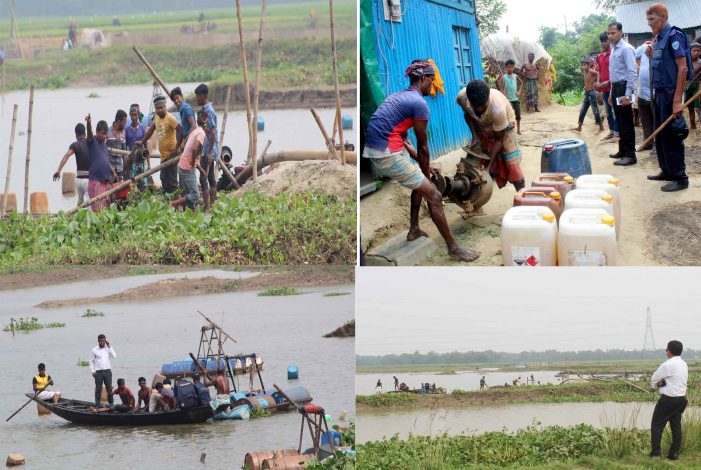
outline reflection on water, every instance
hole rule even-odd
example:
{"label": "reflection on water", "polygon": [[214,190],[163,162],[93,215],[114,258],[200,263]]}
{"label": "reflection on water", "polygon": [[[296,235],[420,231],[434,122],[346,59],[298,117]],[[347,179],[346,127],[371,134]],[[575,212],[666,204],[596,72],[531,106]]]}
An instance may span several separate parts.
{"label": "reflection on water", "polygon": [[[31,391],[31,381],[39,362],[45,362],[58,390],[66,397],[91,400],[94,383],[88,368],[76,366],[78,359],[86,360],[98,333],[106,333],[118,356],[113,362],[113,381],[122,376],[135,391],[137,378],[143,375],[150,380],[163,363],[186,359],[188,352],[197,352],[200,329],[203,323],[196,310],[201,310],[236,339],[237,343],[228,343],[227,351],[232,354],[258,352],[264,359],[263,380],[268,389],[276,382],[281,388],[303,386],[335,418],[343,409],[354,415],[353,374],[354,339],[326,339],[321,337],[354,316],[354,296],[323,297],[323,293],[338,290],[353,292],[353,285],[303,289],[303,295],[291,297],[257,297],[256,292],[236,293],[96,305],[106,316],[97,318],[80,318],[87,306],[42,310],[28,307],[20,312],[0,304],[0,322],[6,324],[20,313],[38,316],[41,322],[58,321],[67,323],[64,328],[42,330],[15,336],[0,331],[0,350],[3,361],[3,385],[0,389],[0,416],[7,417],[25,401],[24,394]],[[219,468],[239,468],[246,452],[278,448],[296,447],[301,419],[297,413],[283,413],[250,421],[207,422],[203,424],[130,429],[93,427],[73,425],[53,415],[38,417],[32,403],[3,427],[0,442],[0,456],[16,450],[27,456],[28,468],[86,468],[94,464],[98,454],[100,468],[132,467],[132,463],[180,469],[199,464],[200,453],[207,453],[206,462]],[[288,382],[286,372],[289,364],[297,364],[301,379]],[[75,285],[67,284],[56,288],[75,295]],[[3,297],[22,297],[20,292],[2,292]],[[115,283],[131,282],[131,278],[111,280]],[[239,385],[247,385],[247,378],[241,378]],[[47,299],[37,297],[33,304]],[[91,295],[83,289],[80,295]]]}
{"label": "reflection on water", "polygon": [[[83,122],[86,115],[91,112],[94,126],[98,120],[106,120],[111,126],[118,108],[128,112],[130,104],[139,103],[143,112],[148,112],[152,95],[152,85],[133,86],[70,88],[58,90],[36,90],[33,114],[30,177],[30,192],[43,191],[48,193],[50,212],[73,207],[77,204],[77,195],[63,196],[60,182],[52,182],[52,176],[69,146],[75,140],[74,129],[76,123]],[[263,147],[268,139],[272,141],[269,151],[308,149],[324,149],[325,145],[321,133],[308,109],[288,110],[261,110],[260,115],[265,120],[265,130],[259,133],[259,148]],[[11,126],[13,104],[19,104],[10,191],[17,193],[18,208],[23,206],[24,166],[26,152],[29,91],[16,91],[4,94],[0,111],[1,142],[8,142]],[[229,111],[224,143],[232,149],[234,163],[239,164],[245,160],[248,142],[245,111]],[[317,109],[319,114],[327,129],[331,132],[335,109]],[[192,93],[198,84],[179,84],[185,94]],[[63,171],[75,172],[75,160],[72,156]],[[346,131],[343,138],[355,144],[355,132]],[[357,125],[356,110],[352,108],[342,111],[355,117],[353,125]],[[4,173],[8,155],[4,152],[0,162]],[[98,98],[86,98],[92,91],[98,94]],[[7,144],[2,144],[3,152],[8,150]],[[223,114],[218,113],[220,124]]]}
{"label": "reflection on water", "polygon": [[534,404],[523,404],[481,408],[422,410],[363,413],[358,420],[356,442],[363,442],[377,440],[398,434],[404,439],[411,433],[417,435],[436,435],[444,433],[455,435],[466,433],[481,433],[505,430],[513,432],[531,425],[535,422],[545,426],[559,425],[570,426],[583,423],[598,427],[614,425],[639,410],[636,427],[647,428],[650,424],[654,403],[633,403],[625,404],[610,402],[600,403]]}

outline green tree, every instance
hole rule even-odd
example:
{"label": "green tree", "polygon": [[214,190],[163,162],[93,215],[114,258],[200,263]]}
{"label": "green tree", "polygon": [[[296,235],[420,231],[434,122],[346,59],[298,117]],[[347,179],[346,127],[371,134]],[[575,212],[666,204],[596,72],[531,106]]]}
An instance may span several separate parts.
{"label": "green tree", "polygon": [[540,33],[539,38],[539,43],[547,50],[553,47],[557,41],[561,40],[565,36],[556,29],[557,28],[546,26],[541,26],[539,29]]}
{"label": "green tree", "polygon": [[476,20],[479,31],[480,38],[483,38],[499,30],[499,21],[507,9],[505,2],[502,0],[476,0]]}

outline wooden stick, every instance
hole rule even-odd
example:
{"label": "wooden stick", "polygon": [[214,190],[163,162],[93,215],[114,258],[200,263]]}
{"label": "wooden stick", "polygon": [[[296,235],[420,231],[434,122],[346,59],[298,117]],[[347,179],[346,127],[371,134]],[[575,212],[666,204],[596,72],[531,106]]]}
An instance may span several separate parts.
{"label": "wooden stick", "polygon": [[180,159],[182,155],[178,155],[136,176],[131,180],[124,181],[114,186],[110,189],[86,201],[74,208],[68,210],[64,213],[68,216],[75,214],[80,209],[89,206],[107,197],[128,187],[131,183],[135,183],[142,180],[163,169],[175,165]]}
{"label": "wooden stick", "polygon": [[[211,380],[205,368],[203,368],[196,358],[193,353],[189,353],[189,355],[194,362],[196,366],[201,372],[207,380],[211,381]],[[207,361],[205,357],[205,366],[207,362]]]}
{"label": "wooden stick", "polygon": [[26,154],[25,173],[24,193],[23,210],[25,214],[28,212],[29,200],[29,174],[30,160],[31,146],[32,126],[32,122],[34,99],[34,85],[30,85],[29,112],[28,119],[27,142]]}
{"label": "wooden stick", "polygon": [[223,145],[224,138],[231,92],[232,87],[228,85],[226,96],[221,129],[219,143],[219,157],[216,161],[219,166],[227,177],[229,179],[236,189],[240,189],[240,185],[231,172],[221,160],[221,149]]}
{"label": "wooden stick", "polygon": [[341,161],[344,166],[346,162],[345,155],[343,131],[342,127],[341,108],[338,73],[337,56],[335,34],[335,25],[333,5],[333,0],[329,0],[330,14],[330,21],[331,39],[333,63],[334,81],[336,100],[336,118],[338,122],[339,139],[341,144],[340,148],[341,156]]}
{"label": "wooden stick", "polygon": [[266,0],[262,0],[258,42],[257,58],[254,89],[254,111],[252,127],[252,136],[251,145],[249,150],[252,157],[253,174],[257,176],[257,154],[258,120],[259,104],[260,82],[260,72],[262,59],[263,43],[263,33],[266,4]]}
{"label": "wooden stick", "polygon": [[[338,130],[338,116],[336,113],[334,116],[334,121],[333,125],[331,141],[335,143],[336,134]],[[340,143],[343,144],[343,142]]]}
{"label": "wooden stick", "polygon": [[236,343],[237,341],[222,329],[219,325],[210,319],[203,313],[197,309],[197,313],[201,315],[204,319],[214,327],[220,331],[229,339]]}
{"label": "wooden stick", "polygon": [[33,397],[29,398],[29,400],[11,415],[7,418],[6,417],[6,422],[7,422],[11,419],[23,409],[32,401],[43,391],[47,389],[49,386],[48,382],[46,386],[45,386],[41,389],[36,391]]}
{"label": "wooden stick", "polygon": [[[673,113],[639,146],[637,150],[641,151],[671,122],[677,118]],[[690,98],[682,105],[682,109],[686,109],[688,106],[690,104],[698,98],[701,97],[701,89],[697,93]]]}
{"label": "wooden stick", "polygon": [[336,158],[336,159],[340,159],[334,144],[332,140],[330,139],[326,130],[322,123],[320,118],[316,111],[312,107],[310,110],[324,138],[326,145],[328,149]]}
{"label": "wooden stick", "polygon": [[150,64],[145,57],[137,47],[133,46],[134,51],[140,59],[156,81],[166,94],[168,96],[170,96],[170,91]]}
{"label": "wooden stick", "polygon": [[[236,0],[238,26],[240,43],[240,49],[242,64],[244,84],[244,92],[246,107],[246,111],[249,139],[249,143],[247,160],[249,163],[252,161],[251,148],[253,137],[251,125],[251,105],[249,85],[248,77],[247,62],[245,46],[245,42],[243,34],[243,30],[241,4],[241,0]],[[252,178],[256,179],[255,172]]]}
{"label": "wooden stick", "polygon": [[18,109],[18,105],[16,103],[14,106],[11,132],[7,169],[5,188],[4,196],[0,214],[4,216],[6,212],[8,195],[9,195],[9,188],[12,166],[12,162],[14,146],[14,142],[16,129],[16,125]]}

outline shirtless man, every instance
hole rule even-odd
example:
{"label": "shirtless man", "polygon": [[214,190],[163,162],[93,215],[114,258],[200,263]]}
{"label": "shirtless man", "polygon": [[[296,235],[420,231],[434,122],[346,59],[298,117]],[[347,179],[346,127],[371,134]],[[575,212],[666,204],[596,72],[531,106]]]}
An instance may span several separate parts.
{"label": "shirtless man", "polygon": [[578,123],[578,127],[571,129],[576,132],[581,132],[584,119],[589,108],[591,106],[595,119],[595,121],[599,128],[596,133],[597,135],[603,132],[603,123],[599,111],[596,95],[596,84],[599,79],[599,73],[592,68],[590,59],[583,59],[581,62],[581,67],[584,77],[584,100],[581,106]]}
{"label": "shirtless man", "polygon": [[[699,84],[701,83],[701,43],[693,42],[690,47],[693,71],[693,79],[687,82],[684,99],[687,100],[696,94],[700,88]],[[688,105],[690,129],[696,129],[696,117],[698,117],[699,122],[701,125],[701,98],[698,98]],[[698,116],[694,115],[694,108]]]}
{"label": "shirtless man", "polygon": [[149,410],[148,408],[150,400],[151,392],[151,388],[147,386],[145,377],[139,377],[138,381],[139,389],[137,392],[138,398],[138,402],[135,407],[135,411],[141,410],[141,406],[143,402],[144,407],[143,411],[148,412]]}
{"label": "shirtless man", "polygon": [[204,385],[208,387],[213,385],[218,395],[229,395],[230,391],[229,385],[223,368],[217,368],[217,376],[213,380],[209,380],[205,375]]}
{"label": "shirtless man", "polygon": [[528,112],[532,107],[537,112],[541,112],[538,108],[538,92],[537,83],[539,70],[538,66],[534,61],[534,53],[528,53],[528,63],[524,63],[521,68],[520,72],[526,79],[526,93],[527,99],[526,103]]}

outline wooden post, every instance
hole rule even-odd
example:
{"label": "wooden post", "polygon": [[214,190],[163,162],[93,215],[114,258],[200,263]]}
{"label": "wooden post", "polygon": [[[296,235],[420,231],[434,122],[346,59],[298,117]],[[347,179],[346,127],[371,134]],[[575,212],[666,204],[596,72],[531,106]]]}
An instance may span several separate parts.
{"label": "wooden post", "polygon": [[[637,151],[642,151],[647,145],[649,143],[654,140],[654,138],[672,121],[677,118],[672,114],[659,126],[655,130],[638,148]],[[701,89],[696,94],[691,97],[682,105],[682,109],[687,109],[690,104],[701,96]]]}
{"label": "wooden post", "polygon": [[140,59],[156,81],[164,91],[169,98],[170,95],[170,91],[150,64],[145,57],[137,47],[133,46],[134,51]]}
{"label": "wooden post", "polygon": [[332,50],[333,64],[334,80],[336,99],[336,119],[338,123],[339,139],[341,143],[340,151],[342,164],[345,165],[346,161],[345,156],[344,141],[342,125],[341,110],[341,106],[339,84],[337,58],[335,35],[335,25],[333,5],[333,0],[329,0],[330,14],[330,25]]}
{"label": "wooden post", "polygon": [[252,128],[252,137],[250,151],[252,158],[253,174],[257,176],[257,148],[258,126],[260,75],[261,64],[262,60],[263,40],[263,33],[266,4],[266,0],[262,0],[258,42],[257,58],[255,78],[254,89],[254,110]]}
{"label": "wooden post", "polygon": [[12,166],[12,159],[13,155],[16,126],[18,107],[15,103],[13,110],[13,115],[11,133],[9,148],[9,153],[8,160],[6,177],[5,190],[0,214],[4,216],[6,211],[8,195],[9,195],[9,188]]}
{"label": "wooden post", "polygon": [[28,118],[27,143],[26,156],[25,173],[24,194],[23,211],[26,215],[28,211],[29,201],[29,178],[30,156],[31,148],[32,126],[32,121],[34,98],[34,85],[30,85],[29,111]]}
{"label": "wooden post", "polygon": [[216,161],[219,166],[227,177],[229,179],[236,189],[240,189],[240,186],[233,175],[230,171],[222,161],[221,156],[221,150],[223,143],[224,138],[231,92],[232,87],[228,85],[225,101],[225,108],[223,113],[222,124],[220,134],[219,144],[220,148],[219,157]]}
{"label": "wooden post", "polygon": [[327,132],[319,116],[315,110],[312,107],[310,110],[324,138],[327,147],[330,153],[331,152],[338,160],[339,158],[337,151],[333,142],[329,137]]}
{"label": "wooden post", "polygon": [[[242,64],[244,84],[244,91],[249,139],[248,155],[247,159],[249,163],[252,161],[251,148],[253,139],[251,123],[251,103],[249,90],[249,86],[245,42],[243,32],[241,4],[241,0],[236,0],[238,26],[240,43],[240,49]],[[254,180],[256,179],[255,172],[254,174]]]}

